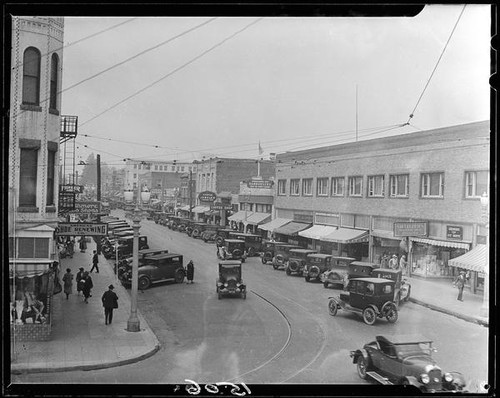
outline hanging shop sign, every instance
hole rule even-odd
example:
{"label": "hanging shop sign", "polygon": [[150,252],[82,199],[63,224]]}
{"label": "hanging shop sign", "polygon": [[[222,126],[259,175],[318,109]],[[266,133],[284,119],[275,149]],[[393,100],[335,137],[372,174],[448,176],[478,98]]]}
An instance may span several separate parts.
{"label": "hanging shop sign", "polygon": [[395,237],[407,237],[412,236],[410,237],[421,236],[427,236],[428,232],[427,231],[427,222],[395,222],[393,225],[394,230],[393,231]]}
{"label": "hanging shop sign", "polygon": [[76,201],[74,210],[70,211],[70,213],[81,214],[97,214],[101,213],[101,202],[95,201]]}
{"label": "hanging shop sign", "polygon": [[69,184],[67,185],[60,185],[60,191],[62,192],[66,192],[83,193],[84,187],[83,185],[79,185]]}
{"label": "hanging shop sign", "polygon": [[73,192],[59,192],[59,198],[58,209],[60,213],[62,213],[70,211],[75,209],[75,200],[76,194]]}
{"label": "hanging shop sign", "polygon": [[200,192],[198,196],[198,199],[203,202],[213,202],[216,200],[217,196],[214,192],[208,191],[202,191],[204,192]]}
{"label": "hanging shop sign", "polygon": [[58,236],[103,236],[107,235],[107,223],[59,223],[57,233]]}
{"label": "hanging shop sign", "polygon": [[225,204],[221,202],[214,202],[210,207],[211,210],[230,210],[232,209],[232,205],[230,204]]}
{"label": "hanging shop sign", "polygon": [[247,184],[248,188],[256,188],[263,189],[261,188],[267,189],[271,188],[273,186],[274,182],[270,180],[249,180],[251,181],[247,181]]}
{"label": "hanging shop sign", "polygon": [[448,226],[447,225],[446,230],[447,239],[453,239],[462,240],[463,238],[463,228],[459,226]]}

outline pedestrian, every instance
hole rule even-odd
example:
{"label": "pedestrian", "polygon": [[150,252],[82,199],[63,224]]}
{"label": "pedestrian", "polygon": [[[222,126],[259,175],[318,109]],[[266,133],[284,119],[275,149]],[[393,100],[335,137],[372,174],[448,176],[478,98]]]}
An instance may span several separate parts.
{"label": "pedestrian", "polygon": [[74,250],[74,240],[72,239],[70,239],[67,244],[67,248],[68,254],[70,258],[73,258]]}
{"label": "pedestrian", "polygon": [[190,260],[186,267],[187,269],[186,273],[187,277],[187,283],[193,283],[194,275],[194,265],[192,260]]}
{"label": "pedestrian", "polygon": [[406,256],[403,254],[400,259],[399,263],[399,267],[402,271],[402,274],[405,275],[407,274],[407,265]]}
{"label": "pedestrian", "polygon": [[102,297],[102,301],[104,309],[105,317],[105,324],[107,325],[112,323],[113,313],[113,309],[118,308],[118,297],[114,291],[114,285],[109,285],[107,291],[103,293]]}
{"label": "pedestrian", "polygon": [[98,255],[96,250],[94,250],[93,253],[93,257],[92,259],[93,265],[90,271],[90,273],[92,273],[95,267],[96,270],[96,273],[99,273],[98,262]]}
{"label": "pedestrian", "polygon": [[84,297],[84,302],[88,304],[88,298],[93,296],[91,294],[91,290],[93,287],[93,283],[88,271],[85,271],[83,275],[83,286],[82,290]]}
{"label": "pedestrian", "polygon": [[384,252],[382,256],[380,264],[381,264],[381,268],[386,269],[389,267],[389,257],[387,253],[388,252]]}
{"label": "pedestrian", "polygon": [[84,253],[85,253],[87,247],[86,242],[85,236],[82,236],[79,241],[79,247],[81,252]]}
{"label": "pedestrian", "polygon": [[463,301],[463,291],[465,284],[466,279],[464,271],[460,271],[459,275],[457,276],[453,282],[453,285],[457,287],[458,289],[458,295],[457,300],[462,301]]}
{"label": "pedestrian", "polygon": [[76,276],[77,290],[77,291],[78,296],[83,289],[84,268],[80,266],[79,271]]}
{"label": "pedestrian", "polygon": [[62,279],[64,283],[64,292],[66,295],[67,300],[69,299],[69,295],[72,294],[73,279],[74,277],[72,273],[70,268],[67,268],[66,271]]}
{"label": "pedestrian", "polygon": [[392,269],[397,269],[398,267],[398,259],[396,254],[393,254],[391,259],[389,261],[389,268]]}

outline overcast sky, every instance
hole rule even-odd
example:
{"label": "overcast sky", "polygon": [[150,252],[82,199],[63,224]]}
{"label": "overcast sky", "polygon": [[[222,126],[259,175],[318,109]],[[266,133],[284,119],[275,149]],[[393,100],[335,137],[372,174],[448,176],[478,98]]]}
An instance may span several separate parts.
{"label": "overcast sky", "polygon": [[[259,140],[266,157],[270,153],[352,141],[356,140],[356,119],[360,140],[485,120],[489,119],[490,5],[467,5],[431,80],[420,101],[408,126],[387,130],[391,126],[407,123],[439,59],[463,8],[459,5],[430,5],[414,18],[327,18],[323,17],[207,18],[65,18],[62,114],[79,116],[78,160],[84,160],[92,151],[108,164],[120,167],[125,158],[189,161],[214,156],[257,158]],[[90,36],[125,21],[127,22],[95,36]]]}

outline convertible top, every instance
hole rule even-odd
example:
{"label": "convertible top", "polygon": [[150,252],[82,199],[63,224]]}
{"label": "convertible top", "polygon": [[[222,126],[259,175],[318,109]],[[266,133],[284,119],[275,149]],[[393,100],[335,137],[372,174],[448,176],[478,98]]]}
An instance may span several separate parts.
{"label": "convertible top", "polygon": [[376,340],[379,342],[384,342],[389,344],[398,345],[412,344],[421,343],[431,343],[433,341],[422,335],[415,334],[411,335],[407,335],[401,334],[402,335],[382,336],[376,336]]}
{"label": "convertible top", "polygon": [[370,282],[375,284],[379,284],[383,283],[390,282],[394,283],[394,281],[389,279],[380,278],[368,277],[355,277],[357,278],[352,278],[350,279],[351,281],[356,280],[360,280]]}

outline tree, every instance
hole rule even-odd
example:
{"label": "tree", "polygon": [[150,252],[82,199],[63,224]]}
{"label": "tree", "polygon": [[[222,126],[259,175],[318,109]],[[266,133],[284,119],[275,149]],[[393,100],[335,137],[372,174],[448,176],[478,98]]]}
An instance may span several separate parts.
{"label": "tree", "polygon": [[81,185],[93,185],[93,186],[97,185],[97,164],[96,159],[93,152],[91,153],[85,162],[82,173],[81,177],[79,181]]}

